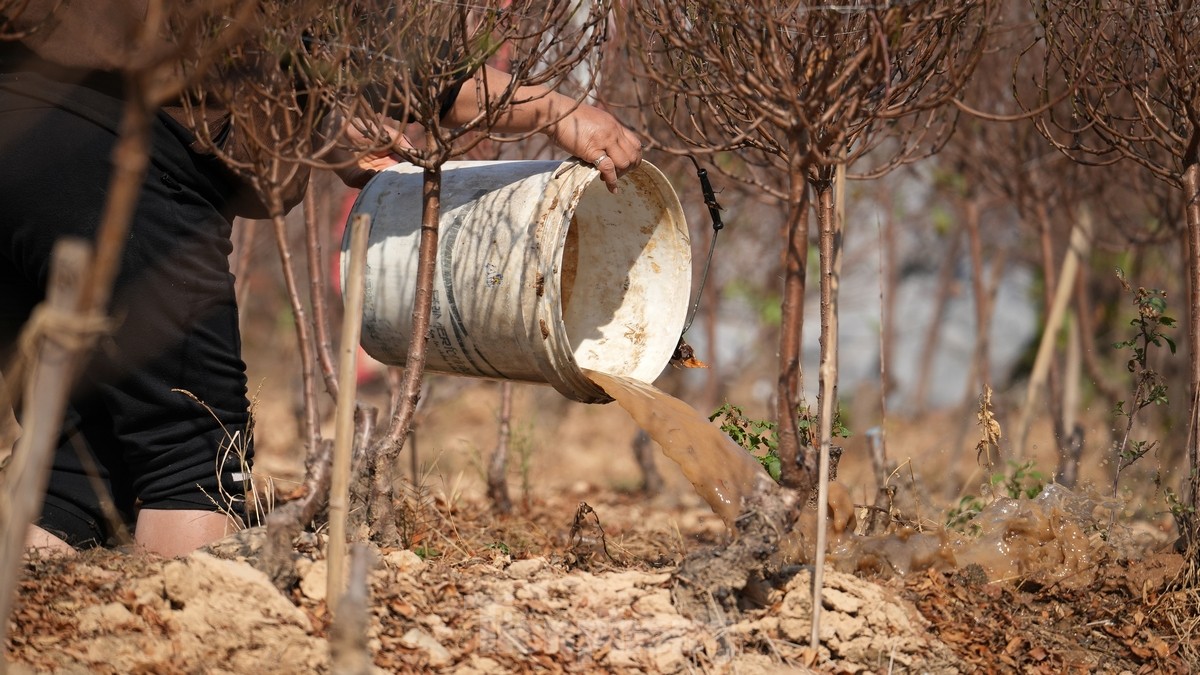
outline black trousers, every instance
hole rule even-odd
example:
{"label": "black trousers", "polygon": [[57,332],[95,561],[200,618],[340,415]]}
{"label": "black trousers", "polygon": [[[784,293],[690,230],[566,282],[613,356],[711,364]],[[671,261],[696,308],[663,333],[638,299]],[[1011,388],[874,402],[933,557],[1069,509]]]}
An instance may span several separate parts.
{"label": "black trousers", "polygon": [[[213,159],[189,151],[189,134],[162,113],[154,122],[150,168],[145,177],[112,296],[111,313],[118,323],[112,333],[101,338],[69,402],[39,525],[78,547],[108,543],[114,526],[104,517],[95,485],[100,483],[128,524],[140,509],[238,510],[245,476],[234,446],[251,455],[246,433],[248,404],[232,276],[229,267],[231,219],[225,212],[228,177]],[[63,236],[94,238],[103,213],[120,115],[120,94],[48,79],[34,73],[0,72],[0,355],[7,364],[22,326],[45,294],[52,245]],[[202,403],[176,390],[191,392]]]}

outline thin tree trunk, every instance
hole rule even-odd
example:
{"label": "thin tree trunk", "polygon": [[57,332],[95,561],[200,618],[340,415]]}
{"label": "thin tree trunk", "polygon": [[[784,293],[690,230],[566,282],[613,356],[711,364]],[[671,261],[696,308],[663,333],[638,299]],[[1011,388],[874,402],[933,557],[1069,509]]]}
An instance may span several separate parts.
{"label": "thin tree trunk", "polygon": [[345,292],[346,298],[340,337],[339,383],[335,390],[339,392],[336,401],[334,447],[332,460],[329,505],[329,542],[327,551],[328,569],[326,599],[329,607],[336,608],[342,589],[351,475],[357,390],[356,381],[356,366],[360,340],[364,287],[364,273],[370,225],[370,215],[357,215],[351,224],[351,242]]}
{"label": "thin tree trunk", "polygon": [[953,281],[955,268],[961,248],[962,236],[960,230],[951,230],[945,254],[939,270],[933,314],[928,325],[918,367],[918,378],[914,392],[915,414],[919,416],[926,412],[928,404],[928,392],[932,374],[933,359],[937,351],[941,330],[954,285]]}
{"label": "thin tree trunk", "polygon": [[487,468],[487,494],[497,512],[507,514],[512,512],[512,503],[507,484],[507,461],[511,436],[512,398],[513,385],[511,381],[503,381],[500,387],[500,407],[499,426],[496,447],[490,456]]}
{"label": "thin tree trunk", "polygon": [[1065,487],[1073,488],[1077,482],[1079,463],[1083,448],[1083,427],[1076,421],[1080,396],[1080,383],[1082,367],[1082,349],[1079,322],[1073,313],[1068,326],[1068,336],[1066,350],[1066,364],[1063,382],[1062,427],[1067,433],[1060,443],[1060,452],[1057,475],[1057,481]]}
{"label": "thin tree trunk", "polygon": [[[371,484],[368,502],[368,521],[372,537],[381,546],[395,546],[400,544],[394,514],[400,512],[397,508],[394,485],[396,460],[403,447],[419,402],[426,357],[432,302],[432,292],[437,258],[442,171],[440,165],[425,167],[423,185],[423,205],[416,287],[413,304],[411,337],[397,403],[388,430],[371,452]],[[430,138],[431,151],[436,150],[436,140]]]}
{"label": "thin tree trunk", "polygon": [[633,454],[638,465],[643,479],[640,488],[641,493],[648,496],[658,495],[662,492],[664,484],[661,474],[658,470],[654,458],[654,447],[648,434],[643,430],[639,429],[632,441]]}
{"label": "thin tree trunk", "polygon": [[104,311],[109,301],[113,284],[119,271],[130,225],[142,186],[142,181],[149,163],[151,110],[148,103],[139,102],[145,96],[135,78],[127,78],[127,84],[133,91],[127,92],[127,101],[123,109],[120,136],[113,151],[113,174],[109,184],[109,194],[95,244],[95,256],[79,302],[80,309],[86,313]]}
{"label": "thin tree trunk", "polygon": [[1183,175],[1183,181],[1187,235],[1187,331],[1190,384],[1188,394],[1190,402],[1189,429],[1187,442],[1188,472],[1187,504],[1191,507],[1190,531],[1184,533],[1185,540],[1190,543],[1189,554],[1195,563],[1200,557],[1200,494],[1200,429],[1198,407],[1200,400],[1200,163],[1196,157],[1193,143],[1191,161]]}
{"label": "thin tree trunk", "polygon": [[[17,393],[11,397],[14,410],[20,394],[29,389],[22,411],[22,432],[9,467],[0,478],[0,568],[0,644],[4,644],[16,586],[20,576],[25,537],[43,497],[49,477],[52,445],[59,435],[66,402],[80,362],[103,327],[102,322],[120,266],[131,223],[149,161],[151,111],[156,107],[137,74],[126,76],[127,97],[123,107],[119,134],[112,153],[113,169],[107,188],[108,196],[93,245],[95,252],[88,266],[88,247],[75,244],[56,244],[47,303],[54,301],[50,314],[31,319],[24,330],[41,337],[37,361],[8,374]],[[7,667],[0,657],[0,670]]]}
{"label": "thin tree trunk", "polygon": [[277,189],[270,189],[268,196],[276,243],[296,331],[301,362],[303,411],[303,435],[308,453],[314,452],[320,441],[319,416],[316,388],[312,337],[310,333],[311,323],[301,298],[288,238],[283,206]]}
{"label": "thin tree trunk", "polygon": [[799,435],[796,419],[802,376],[801,349],[808,248],[808,187],[805,172],[798,158],[799,150],[793,150],[790,171],[789,213],[786,228],[787,247],[784,256],[784,287],[781,305],[781,316],[776,418],[779,435],[778,453],[781,461],[781,484],[806,492],[811,488],[814,477],[806,442]]}
{"label": "thin tree trunk", "polygon": [[321,188],[311,184],[304,196],[304,223],[307,263],[309,274],[309,290],[315,335],[314,350],[327,393],[335,401],[338,396],[338,376],[334,363],[333,350],[326,301],[328,297],[328,285],[326,281],[327,267],[322,245],[323,235],[321,223],[325,222],[324,209],[319,212],[315,193]]}
{"label": "thin tree trunk", "polygon": [[883,258],[883,268],[880,272],[882,285],[881,294],[881,342],[880,347],[881,377],[881,416],[886,412],[886,398],[896,389],[896,383],[886,367],[893,362],[896,326],[895,314],[896,290],[899,285],[899,270],[896,220],[893,211],[894,206],[891,191],[886,191],[886,198],[882,204],[885,214],[882,236]]}
{"label": "thin tree trunk", "polygon": [[370,573],[375,563],[375,554],[366,544],[359,542],[352,549],[346,593],[338,599],[327,598],[329,608],[333,611],[334,619],[329,632],[331,671],[340,675],[369,675],[376,672],[369,643],[371,618],[369,584]]}
{"label": "thin tree trunk", "polygon": [[[707,301],[702,309],[704,334],[706,343],[708,367],[700,399],[704,405],[704,409],[710,411],[718,407],[722,398],[720,373],[721,367],[717,346],[720,302],[722,289],[718,280],[720,269],[712,269],[709,275],[709,282],[713,287],[707,296]],[[710,227],[707,232],[710,239],[716,235]]]}
{"label": "thin tree trunk", "polygon": [[[1040,234],[1044,283],[1044,313],[1048,317],[1052,307],[1058,281],[1055,274],[1056,257],[1054,250],[1053,232],[1044,199],[1038,194],[1035,208]],[[1058,362],[1051,354],[1047,381],[1047,400],[1060,464],[1069,452],[1067,430],[1063,417],[1062,400],[1060,396],[1061,386],[1061,379]],[[1073,279],[1062,279],[1063,283],[1074,283]]]}
{"label": "thin tree trunk", "polygon": [[[146,101],[149,96],[138,76],[131,74],[125,78],[127,89],[118,138],[112,150],[113,170],[107,188],[108,197],[94,243],[94,255],[77,304],[83,316],[103,316],[106,312],[113,284],[119,271],[123,252],[149,160],[151,110],[157,106]],[[7,390],[0,393],[0,408],[7,404],[13,411],[17,410],[24,388],[26,365],[18,358],[5,373]]]}
{"label": "thin tree trunk", "polygon": [[884,435],[884,430],[881,426],[866,430],[866,437],[872,468],[876,483],[877,490],[873,508],[868,509],[868,514],[861,534],[870,535],[877,534],[880,530],[878,523],[883,522],[885,531],[890,522],[890,510],[895,490],[889,487],[887,481],[889,472]]}
{"label": "thin tree trunk", "polygon": [[[888,400],[890,392],[894,387],[889,370],[893,352],[894,328],[895,289],[898,285],[896,231],[889,192],[886,221],[881,245],[885,262],[880,272],[880,297],[881,325],[879,354],[880,386],[879,396],[880,418],[878,426],[866,432],[871,461],[876,480],[877,490],[874,508],[869,510],[865,525],[864,534],[874,534],[880,513],[890,513],[891,497],[887,490],[887,467],[886,432],[888,416]],[[839,219],[843,216],[839,211]]]}

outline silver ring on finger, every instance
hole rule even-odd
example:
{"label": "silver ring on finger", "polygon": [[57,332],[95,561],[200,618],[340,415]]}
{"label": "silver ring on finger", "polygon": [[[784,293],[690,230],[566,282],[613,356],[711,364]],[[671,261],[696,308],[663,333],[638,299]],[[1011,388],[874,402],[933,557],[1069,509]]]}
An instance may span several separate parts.
{"label": "silver ring on finger", "polygon": [[608,158],[608,156],[606,153],[602,153],[592,162],[593,166],[598,167],[599,163]]}

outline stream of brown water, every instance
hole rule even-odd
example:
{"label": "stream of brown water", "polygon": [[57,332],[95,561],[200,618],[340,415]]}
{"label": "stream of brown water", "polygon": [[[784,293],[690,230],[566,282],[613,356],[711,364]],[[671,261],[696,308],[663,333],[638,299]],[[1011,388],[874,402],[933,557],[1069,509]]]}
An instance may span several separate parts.
{"label": "stream of brown water", "polygon": [[621,405],[648,435],[660,445],[665,455],[676,462],[698,493],[731,530],[742,511],[744,500],[757,492],[771,487],[772,481],[759,462],[691,406],[651,385],[623,377],[587,370],[585,374]]}

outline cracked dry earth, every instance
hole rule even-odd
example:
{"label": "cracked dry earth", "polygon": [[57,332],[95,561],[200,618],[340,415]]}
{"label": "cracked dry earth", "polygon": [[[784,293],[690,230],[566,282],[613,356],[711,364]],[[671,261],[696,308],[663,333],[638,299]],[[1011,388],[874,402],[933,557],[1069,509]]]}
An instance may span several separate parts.
{"label": "cracked dry earth", "polygon": [[[723,536],[719,523],[699,505],[656,505],[629,495],[591,493],[529,504],[512,517],[496,519],[478,502],[428,503],[423,529],[411,550],[373,551],[365,643],[375,673],[496,673],[503,672],[934,673],[1191,672],[1197,670],[1196,596],[1175,584],[1182,572],[1180,556],[1146,550],[1100,557],[1086,583],[989,582],[975,570],[925,571],[889,579],[868,579],[826,570],[819,654],[807,651],[811,629],[811,580],[808,568],[793,567],[772,584],[760,584],[734,608],[701,621],[680,614],[672,600],[673,576],[684,553],[717,544]],[[329,612],[325,602],[326,564],[317,538],[300,548],[299,583],[280,594],[255,567],[246,547],[222,547],[175,561],[97,551],[70,559],[29,559],[5,647],[10,673],[331,673]]]}

